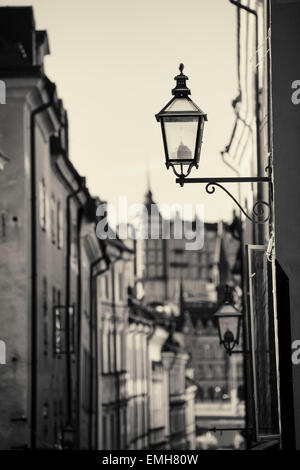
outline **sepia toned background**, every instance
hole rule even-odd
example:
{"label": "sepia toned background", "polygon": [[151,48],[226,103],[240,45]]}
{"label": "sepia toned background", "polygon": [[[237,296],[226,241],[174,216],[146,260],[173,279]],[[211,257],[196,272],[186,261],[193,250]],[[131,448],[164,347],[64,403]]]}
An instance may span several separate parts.
{"label": "sepia toned background", "polygon": [[[300,65],[293,60],[299,43],[300,1],[269,0],[241,2],[233,0],[195,1],[64,1],[0,4],[0,268],[0,449],[176,450],[291,449],[299,447],[299,376],[296,359],[299,334],[299,186],[298,182],[299,110],[291,98]],[[190,176],[209,177],[210,196],[198,178],[179,188],[172,172],[165,169],[162,138],[154,115],[169,101],[179,63],[184,63],[194,101],[207,113],[199,169]],[[121,238],[119,227],[98,208],[116,205],[124,195],[128,205],[142,202],[147,210],[144,239]],[[187,222],[175,212],[169,221],[160,205],[204,204],[204,216],[200,223],[191,213]],[[205,238],[200,249],[186,250],[190,233]],[[167,223],[171,228],[171,237],[152,237],[151,227],[161,230]],[[175,237],[174,226],[186,226],[181,238]],[[176,150],[188,155],[191,150],[180,144]],[[217,179],[231,176],[231,184]]]}
{"label": "sepia toned background", "polygon": [[[185,191],[175,185],[173,175],[165,171],[163,150],[159,126],[153,116],[169,101],[180,61],[185,64],[185,72],[190,78],[188,84],[196,102],[208,115],[201,165],[201,175],[206,176],[216,175],[216,167],[219,175],[231,175],[230,170],[222,162],[220,155],[230,135],[234,116],[230,103],[236,92],[236,52],[235,48],[236,30],[235,23],[236,13],[229,3],[222,0],[188,0],[184,6],[179,0],[150,1],[144,0],[94,0],[58,1],[37,0],[31,2],[35,10],[37,29],[47,29],[50,37],[50,55],[45,58],[45,70],[55,81],[69,114],[70,144],[72,159],[81,174],[85,175],[92,193],[117,206],[119,195],[127,195],[129,204],[143,202],[148,171],[152,189],[158,201],[170,204],[205,203],[205,220],[214,222],[218,217],[218,208],[221,203],[223,218],[231,218],[231,203],[216,194],[212,197],[205,194],[204,188],[185,187]],[[0,3],[2,5],[29,5],[29,1],[17,0]],[[236,192],[236,184],[231,187]]]}

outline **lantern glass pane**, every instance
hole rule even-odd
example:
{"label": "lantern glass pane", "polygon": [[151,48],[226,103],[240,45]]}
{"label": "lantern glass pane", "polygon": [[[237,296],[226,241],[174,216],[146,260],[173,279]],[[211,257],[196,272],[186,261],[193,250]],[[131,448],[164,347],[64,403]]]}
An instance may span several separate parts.
{"label": "lantern glass pane", "polygon": [[238,328],[239,317],[237,316],[229,316],[225,317],[220,317],[218,318],[221,336],[221,339],[224,340],[224,336],[227,330],[231,332],[233,336],[235,341],[237,340],[237,336]]}
{"label": "lantern glass pane", "polygon": [[200,158],[201,145],[202,143],[203,134],[204,122],[204,118],[202,117],[201,116],[199,125],[200,127],[200,131],[198,136],[197,149],[197,153],[196,158],[198,162]]}
{"label": "lantern glass pane", "polygon": [[198,122],[198,117],[165,117],[164,120],[166,139],[168,150],[169,159],[179,160],[188,163],[194,159]]}

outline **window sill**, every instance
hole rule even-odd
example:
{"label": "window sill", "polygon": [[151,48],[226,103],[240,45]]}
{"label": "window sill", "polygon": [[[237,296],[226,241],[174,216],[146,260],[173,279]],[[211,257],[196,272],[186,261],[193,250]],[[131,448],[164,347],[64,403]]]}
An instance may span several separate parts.
{"label": "window sill", "polygon": [[272,438],[269,440],[265,440],[252,446],[250,450],[279,450],[280,448],[280,439],[279,437],[277,438]]}

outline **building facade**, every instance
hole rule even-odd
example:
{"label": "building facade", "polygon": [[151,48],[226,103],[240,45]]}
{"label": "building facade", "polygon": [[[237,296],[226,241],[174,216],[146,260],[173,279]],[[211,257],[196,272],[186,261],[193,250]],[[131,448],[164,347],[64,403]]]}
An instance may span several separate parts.
{"label": "building facade", "polygon": [[88,420],[85,389],[82,381],[86,350],[90,354],[90,323],[86,319],[90,312],[89,266],[93,259],[102,254],[95,232],[95,202],[91,197],[82,178],[70,162],[68,152],[68,120],[62,101],[58,98],[55,85],[43,74],[43,58],[49,51],[46,31],[35,31],[32,8],[21,8],[4,8],[1,12],[1,32],[3,47],[0,64],[1,74],[6,82],[7,104],[1,107],[2,146],[13,156],[0,182],[2,222],[1,253],[1,331],[7,347],[7,364],[1,368],[1,418],[0,431],[2,448],[42,448],[85,447],[86,428]]}
{"label": "building facade", "polygon": [[299,138],[298,87],[299,64],[293,59],[299,39],[299,1],[288,2],[277,0],[253,1],[246,5],[231,0],[237,14],[237,57],[238,85],[237,96],[233,101],[235,120],[232,134],[222,156],[237,176],[269,176],[272,183],[247,185],[240,185],[240,200],[244,208],[257,220],[257,208],[263,209],[265,223],[252,223],[242,217],[242,229],[240,234],[242,239],[245,319],[244,347],[251,355],[245,355],[247,390],[247,427],[251,430],[248,434],[248,447],[257,449],[272,448],[299,449],[299,380],[298,361],[293,359],[293,351],[297,355],[299,331],[298,311],[299,297],[297,285],[298,275],[298,254],[299,224],[296,204],[299,198],[296,178],[298,165],[297,157]]}

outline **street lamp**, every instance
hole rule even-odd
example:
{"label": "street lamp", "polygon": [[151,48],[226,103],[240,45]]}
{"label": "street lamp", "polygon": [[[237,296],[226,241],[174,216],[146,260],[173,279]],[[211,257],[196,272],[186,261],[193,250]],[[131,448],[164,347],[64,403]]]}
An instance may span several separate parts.
{"label": "street lamp", "polygon": [[207,115],[189,98],[190,92],[186,85],[187,76],[183,74],[183,64],[179,65],[180,74],[175,77],[176,83],[176,87],[171,91],[174,96],[160,112],[154,116],[161,125],[165,156],[165,163],[168,170],[171,166],[177,178],[175,182],[182,186],[186,183],[206,183],[206,193],[211,194],[215,193],[215,187],[222,189],[235,203],[246,217],[252,222],[258,224],[264,224],[270,220],[271,212],[271,207],[269,203],[265,201],[259,200],[254,204],[252,211],[252,217],[247,213],[237,200],[221,183],[261,183],[266,182],[271,184],[271,166],[266,167],[269,176],[243,177],[223,177],[195,178],[187,178],[194,166],[198,169],[199,165],[201,147],[204,123],[207,119]]}
{"label": "street lamp", "polygon": [[157,121],[161,123],[162,135],[165,153],[165,163],[168,170],[171,165],[175,174],[180,178],[188,176],[191,170],[194,166],[198,168],[199,163],[204,123],[207,119],[207,115],[191,100],[189,96],[191,92],[186,85],[187,76],[183,74],[184,64],[179,65],[180,74],[175,77],[176,82],[176,86],[172,91],[173,97],[161,111],[156,116]]}
{"label": "street lamp", "polygon": [[228,355],[231,355],[234,348],[239,342],[240,330],[242,315],[240,311],[235,307],[233,299],[233,295],[228,285],[225,289],[225,294],[222,306],[218,310],[214,315],[214,318],[216,318],[220,342],[224,347]]}

